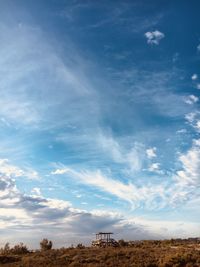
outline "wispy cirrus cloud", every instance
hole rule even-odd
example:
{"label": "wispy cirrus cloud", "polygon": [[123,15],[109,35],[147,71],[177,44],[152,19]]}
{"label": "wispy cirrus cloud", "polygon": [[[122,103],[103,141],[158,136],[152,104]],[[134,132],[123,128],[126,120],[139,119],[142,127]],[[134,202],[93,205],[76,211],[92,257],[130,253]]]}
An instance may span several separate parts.
{"label": "wispy cirrus cloud", "polygon": [[63,168],[57,169],[51,173],[55,175],[63,174],[74,179],[81,184],[85,184],[89,186],[95,187],[101,191],[108,193],[122,200],[126,201],[130,203],[132,207],[137,208],[143,203],[142,205],[146,205],[150,207],[151,206],[150,202],[154,201],[158,195],[162,198],[164,198],[165,185],[155,185],[141,186],[141,187],[134,185],[134,183],[130,181],[126,183],[123,182],[114,178],[109,177],[104,174],[99,170],[94,172],[93,171],[83,170],[77,171],[71,168],[67,168],[63,166]]}
{"label": "wispy cirrus cloud", "polygon": [[[64,63],[57,50],[56,46],[49,44],[42,35],[42,30],[38,27],[32,27],[24,25],[21,27],[16,26],[11,29],[5,25],[1,24],[2,31],[0,35],[2,39],[0,57],[0,71],[4,77],[0,86],[0,91],[2,92],[0,114],[7,122],[16,127],[26,127],[38,129],[38,126],[45,128],[62,125],[64,116],[72,117],[68,115],[75,109],[83,112],[87,115],[84,109],[84,105],[88,104],[88,98],[94,99],[96,96],[92,86],[83,71],[86,67],[85,62],[77,53],[73,53],[74,46],[69,42],[69,52]],[[57,108],[67,104],[71,105],[80,95],[83,99],[76,102],[76,106],[74,106],[69,109],[63,109],[62,115],[57,113]],[[80,116],[78,111],[73,117],[73,121],[75,124],[80,122]],[[94,104],[91,110],[98,112]],[[50,110],[52,116],[48,115]],[[57,92],[53,89],[57,87]],[[13,51],[18,51],[17,54]],[[15,89],[13,92],[13,85]]]}
{"label": "wispy cirrus cloud", "polygon": [[179,183],[184,185],[187,186],[198,186],[200,179],[200,140],[198,139],[196,140],[194,140],[191,149],[188,150],[186,154],[184,154],[180,155],[179,159],[182,164],[183,170],[178,171],[177,173],[177,177],[176,177]]}
{"label": "wispy cirrus cloud", "polygon": [[140,10],[140,6],[138,3],[130,2],[119,2],[114,4],[113,2],[105,3],[78,3],[67,3],[65,9],[58,14],[63,18],[65,18],[68,22],[72,22],[78,21],[84,19],[84,17],[80,17],[80,12],[85,10],[89,11],[94,12],[100,8],[104,16],[98,17],[100,16],[87,18],[87,22],[80,25],[81,30],[90,30],[94,31],[99,28],[104,28],[104,27],[116,29],[121,29],[128,32],[133,33],[141,33],[151,27],[155,27],[162,19],[165,13],[161,12],[156,12],[153,14],[148,14],[148,16],[140,16],[142,15],[134,16],[129,16],[130,9],[131,10],[136,13]]}
{"label": "wispy cirrus cloud", "polygon": [[127,143],[123,144],[122,140],[121,143],[112,136],[113,135],[101,133],[97,136],[97,142],[101,149],[107,153],[111,155],[112,159],[116,162],[126,165],[130,170],[131,171],[138,171],[142,169],[143,162],[145,157],[143,151],[145,146],[141,143],[134,142],[131,146],[126,144]]}
{"label": "wispy cirrus cloud", "polygon": [[[116,179],[108,176],[104,174],[99,170],[95,172],[87,170],[80,170],[78,171],[68,167],[62,166],[51,173],[54,175],[66,175],[66,177],[75,179],[78,183],[87,185],[98,189],[103,192],[108,193],[122,200],[129,202],[133,208],[137,208],[142,206],[148,209],[161,209],[168,206],[178,206],[192,197],[191,191],[192,192],[196,191],[192,186],[193,181],[196,175],[184,170],[189,169],[187,165],[187,158],[194,155],[194,159],[196,159],[192,168],[197,174],[197,169],[199,165],[198,154],[198,149],[192,147],[186,154],[182,155],[179,159],[182,165],[182,170],[177,172],[178,176],[174,174],[171,174],[171,183],[163,182],[158,184],[153,182],[149,182],[145,187],[144,185],[140,186],[136,185],[133,181],[129,180],[126,183]],[[148,170],[163,175],[163,171],[160,167],[160,163],[152,163]],[[188,183],[186,184],[182,180],[182,185],[180,188],[181,177],[182,173],[184,177],[188,179]],[[156,201],[159,197],[159,203]]]}

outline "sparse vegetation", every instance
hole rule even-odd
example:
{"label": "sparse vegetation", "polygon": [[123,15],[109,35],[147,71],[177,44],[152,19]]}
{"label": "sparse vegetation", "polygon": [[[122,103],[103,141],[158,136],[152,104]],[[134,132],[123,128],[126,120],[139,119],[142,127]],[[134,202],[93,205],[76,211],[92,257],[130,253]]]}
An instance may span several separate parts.
{"label": "sparse vegetation", "polygon": [[0,255],[21,255],[29,253],[29,251],[27,247],[27,246],[22,243],[18,244],[13,247],[10,247],[9,243],[6,243],[4,247],[0,249]]}
{"label": "sparse vegetation", "polygon": [[76,248],[81,249],[85,248],[85,246],[81,243],[79,243],[76,247]]}
{"label": "sparse vegetation", "polygon": [[24,244],[22,243],[11,248],[8,243],[0,250],[0,266],[11,267],[59,267],[104,267],[108,266],[113,267],[179,267],[200,267],[200,244],[199,239],[191,239],[184,240],[178,239],[159,241],[133,241],[129,242],[122,240],[118,241],[121,246],[113,248],[112,247],[102,248],[85,247],[84,245],[79,244],[74,248],[70,248],[52,249],[52,242],[47,239],[43,239],[40,244],[41,246],[41,251],[30,252]]}
{"label": "sparse vegetation", "polygon": [[44,238],[40,243],[40,247],[42,251],[44,251],[52,249],[52,244],[53,246],[52,241],[47,240],[49,239]]}

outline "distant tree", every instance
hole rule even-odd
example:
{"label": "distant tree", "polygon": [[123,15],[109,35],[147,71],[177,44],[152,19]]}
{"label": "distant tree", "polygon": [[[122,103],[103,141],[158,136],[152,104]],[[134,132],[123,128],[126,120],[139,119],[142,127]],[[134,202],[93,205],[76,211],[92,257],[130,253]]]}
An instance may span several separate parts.
{"label": "distant tree", "polygon": [[40,243],[40,246],[41,250],[45,251],[48,250],[52,249],[52,244],[53,246],[52,241],[48,241],[50,240],[44,238]]}

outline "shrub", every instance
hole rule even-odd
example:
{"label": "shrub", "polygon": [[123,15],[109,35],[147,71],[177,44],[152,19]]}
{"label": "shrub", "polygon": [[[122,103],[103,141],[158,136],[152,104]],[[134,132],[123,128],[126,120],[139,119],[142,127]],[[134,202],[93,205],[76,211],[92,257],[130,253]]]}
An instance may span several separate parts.
{"label": "shrub", "polygon": [[29,251],[27,247],[27,246],[22,243],[15,245],[11,250],[12,254],[24,254],[29,253]]}
{"label": "shrub", "polygon": [[52,241],[47,240],[49,239],[43,239],[40,243],[40,247],[42,251],[44,251],[52,249],[52,244],[53,246]]}
{"label": "shrub", "polygon": [[10,252],[10,247],[9,243],[6,243],[3,248],[0,249],[0,253],[3,255],[8,255]]}
{"label": "shrub", "polygon": [[16,255],[29,253],[29,251],[27,247],[27,246],[22,243],[18,244],[11,248],[9,244],[10,243],[6,243],[4,247],[2,249],[1,247],[0,253],[3,255],[15,254]]}
{"label": "shrub", "polygon": [[122,239],[120,240],[118,240],[118,242],[119,246],[123,247],[128,246],[128,242],[127,242]]}
{"label": "shrub", "polygon": [[77,244],[76,248],[81,249],[85,248],[85,247],[82,243],[78,243],[80,244]]}

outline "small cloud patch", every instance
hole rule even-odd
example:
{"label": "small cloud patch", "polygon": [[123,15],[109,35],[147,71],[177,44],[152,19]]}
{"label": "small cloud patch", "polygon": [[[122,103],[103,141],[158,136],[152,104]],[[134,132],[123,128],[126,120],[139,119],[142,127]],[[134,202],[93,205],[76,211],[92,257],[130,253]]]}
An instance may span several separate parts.
{"label": "small cloud patch", "polygon": [[146,150],[146,154],[149,159],[151,159],[157,157],[156,152],[157,148],[156,150],[156,147],[152,147],[154,148],[150,148]]}
{"label": "small cloud patch", "polygon": [[196,88],[200,90],[200,84],[199,82],[196,86]]}
{"label": "small cloud patch", "polygon": [[164,33],[161,32],[157,30],[151,32],[147,32],[146,31],[145,36],[147,39],[147,43],[153,45],[159,45],[160,41],[165,37]]}
{"label": "small cloud patch", "polygon": [[197,74],[193,74],[191,77],[191,78],[193,81],[198,79],[198,75]]}
{"label": "small cloud patch", "polygon": [[197,102],[198,102],[199,98],[197,96],[193,95],[189,95],[186,99],[185,97],[185,103],[192,105],[193,104]]}

